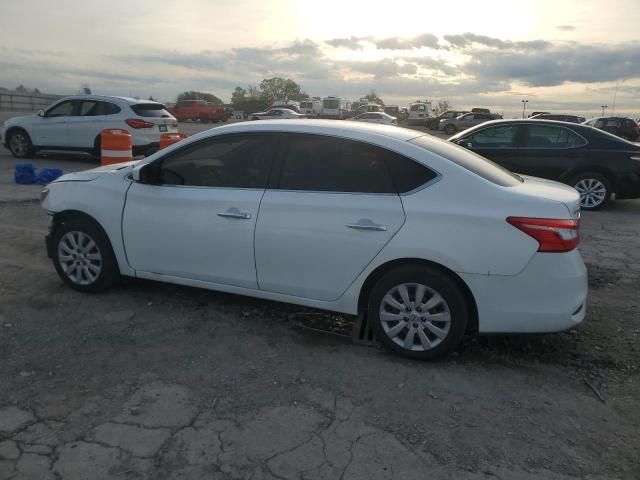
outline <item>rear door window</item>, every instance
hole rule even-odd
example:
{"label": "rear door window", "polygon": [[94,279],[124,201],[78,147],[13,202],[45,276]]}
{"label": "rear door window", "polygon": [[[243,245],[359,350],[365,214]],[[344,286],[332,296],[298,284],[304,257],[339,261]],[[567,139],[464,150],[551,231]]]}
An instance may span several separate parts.
{"label": "rear door window", "polygon": [[524,137],[524,147],[529,148],[571,148],[587,144],[583,138],[567,128],[549,125],[527,125]]}
{"label": "rear door window", "polygon": [[360,142],[327,136],[303,134],[291,134],[287,136],[282,170],[279,181],[279,188],[288,190],[333,192],[382,193],[396,193],[388,170],[385,164],[386,150],[381,148]]}
{"label": "rear door window", "polygon": [[130,105],[131,109],[139,116],[144,117],[168,118],[172,115],[166,110],[164,105],[155,103],[142,103]]}

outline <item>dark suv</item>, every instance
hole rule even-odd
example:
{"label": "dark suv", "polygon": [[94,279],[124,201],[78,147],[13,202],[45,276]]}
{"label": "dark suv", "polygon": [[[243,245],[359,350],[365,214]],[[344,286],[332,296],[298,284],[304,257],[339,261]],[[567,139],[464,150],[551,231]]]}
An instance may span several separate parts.
{"label": "dark suv", "polygon": [[617,136],[626,140],[636,142],[640,137],[640,129],[637,124],[633,119],[624,117],[596,117],[584,122],[585,125],[589,125]]}
{"label": "dark suv", "polygon": [[454,119],[459,116],[465,113],[469,113],[467,111],[453,110],[448,110],[435,117],[430,117],[426,119],[426,127],[432,130],[438,130],[439,124],[442,119]]}

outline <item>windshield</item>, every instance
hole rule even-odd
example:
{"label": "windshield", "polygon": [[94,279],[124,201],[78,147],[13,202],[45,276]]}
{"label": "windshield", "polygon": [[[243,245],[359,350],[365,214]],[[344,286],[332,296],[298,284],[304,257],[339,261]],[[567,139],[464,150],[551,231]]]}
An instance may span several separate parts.
{"label": "windshield", "polygon": [[425,111],[426,107],[425,105],[412,105],[410,108],[411,111]]}
{"label": "windshield", "polygon": [[331,100],[324,100],[323,103],[323,108],[334,109],[335,109],[339,108],[339,104],[340,104],[339,100],[333,99],[329,99]]}
{"label": "windshield", "polygon": [[164,105],[160,104],[152,103],[144,103],[140,104],[131,105],[131,109],[138,115],[144,117],[168,118],[172,115],[166,110]]}
{"label": "windshield", "polygon": [[433,137],[426,135],[410,140],[410,142],[438,155],[495,184],[506,187],[516,186],[522,182],[522,178],[489,160],[464,148],[449,142],[444,142],[434,141]]}

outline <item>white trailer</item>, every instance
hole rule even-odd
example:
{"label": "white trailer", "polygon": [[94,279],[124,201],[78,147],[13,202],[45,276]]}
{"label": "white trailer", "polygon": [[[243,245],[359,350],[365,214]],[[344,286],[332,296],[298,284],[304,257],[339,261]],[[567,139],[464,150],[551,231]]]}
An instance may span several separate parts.
{"label": "white trailer", "polygon": [[407,121],[408,125],[422,125],[426,124],[426,119],[430,116],[431,108],[431,102],[416,102],[410,104],[408,110],[408,119]]}
{"label": "white trailer", "polygon": [[322,113],[322,101],[318,100],[304,100],[300,102],[300,113],[305,114],[309,117],[319,117]]}
{"label": "white trailer", "polygon": [[321,118],[325,118],[338,119],[343,119],[349,116],[350,102],[340,97],[330,96],[323,98]]}

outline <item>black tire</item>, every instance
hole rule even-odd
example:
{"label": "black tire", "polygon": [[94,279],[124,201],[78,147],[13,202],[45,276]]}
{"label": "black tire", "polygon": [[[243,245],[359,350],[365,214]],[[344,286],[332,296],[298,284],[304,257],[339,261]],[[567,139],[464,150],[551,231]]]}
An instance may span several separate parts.
{"label": "black tire", "polygon": [[14,157],[21,159],[31,158],[35,152],[30,137],[26,131],[22,129],[16,129],[11,131],[7,137],[6,142],[10,151]]}
{"label": "black tire", "polygon": [[[583,172],[571,178],[568,184],[576,189],[580,193],[581,199],[581,210],[593,211],[601,209],[610,201],[612,192],[612,186],[610,180],[604,175],[594,172]],[[593,203],[593,198],[600,198],[594,194],[602,190],[600,188],[595,182],[599,182],[604,189],[604,198],[598,203]],[[590,185],[594,185],[593,193],[590,197],[589,191],[584,188]]]}
{"label": "black tire", "polygon": [[444,132],[449,135],[452,135],[456,133],[457,132],[457,128],[453,125],[449,124],[444,128]]}
{"label": "black tire", "polygon": [[[115,284],[120,278],[119,268],[108,237],[101,227],[91,219],[83,216],[78,216],[62,222],[55,230],[52,240],[53,263],[58,274],[64,282],[75,290],[92,293],[105,291]],[[86,248],[86,257],[80,258],[76,250],[75,255],[69,252],[69,244],[66,235],[74,232],[81,233],[94,242],[95,248]],[[95,274],[95,279],[91,282],[87,273],[81,273],[78,269],[83,267],[80,263],[74,268],[70,262],[84,262],[87,267],[84,271],[89,272],[90,263],[95,269],[99,264],[99,271]],[[63,267],[64,253],[76,259],[67,261]],[[81,283],[73,279],[71,275],[79,276],[80,280],[84,279],[88,283]],[[92,258],[97,252],[100,256],[100,262]],[[87,247],[91,245],[86,239],[82,243]],[[65,268],[71,273],[66,273]],[[65,246],[60,245],[64,242]]]}
{"label": "black tire", "polygon": [[204,124],[209,123],[209,121],[210,121],[208,117],[203,117],[205,116],[201,117],[200,118],[200,122]]}
{"label": "black tire", "polygon": [[[393,352],[408,358],[422,360],[430,360],[448,355],[457,347],[465,334],[469,315],[465,295],[453,279],[445,273],[435,268],[421,265],[399,267],[387,273],[377,281],[370,293],[368,301],[368,319],[376,337],[385,347]],[[409,313],[398,310],[402,315],[402,319],[393,325],[386,325],[389,330],[403,322],[407,325],[398,334],[404,333],[404,341],[410,332],[414,331],[412,339],[419,341],[421,350],[408,349],[394,341],[386,332],[380,317],[380,312],[383,299],[395,287],[404,284],[421,284],[439,295],[444,302],[433,307],[420,313],[421,308],[415,306],[413,311]],[[442,330],[448,329],[446,336],[439,338],[427,328],[423,320],[429,316],[447,313],[448,308],[449,321],[448,328],[445,322],[434,321],[436,326]],[[409,330],[413,327],[421,328],[434,343],[433,347],[425,349],[417,330]],[[426,292],[425,297],[432,294]],[[400,337],[393,337],[400,341]],[[429,299],[424,305],[429,304]]]}

